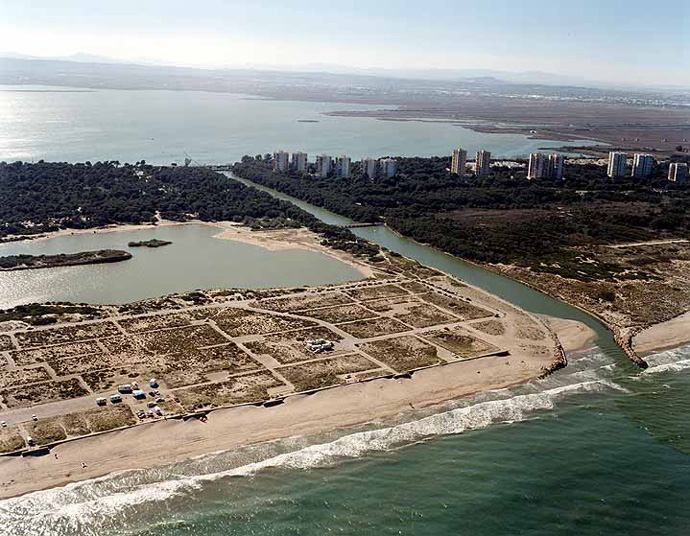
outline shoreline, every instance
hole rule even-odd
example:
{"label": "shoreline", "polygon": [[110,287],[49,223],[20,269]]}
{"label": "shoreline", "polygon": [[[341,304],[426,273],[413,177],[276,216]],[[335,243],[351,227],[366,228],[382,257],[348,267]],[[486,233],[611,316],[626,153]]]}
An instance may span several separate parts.
{"label": "shoreline", "polygon": [[[502,358],[490,357],[452,363],[419,370],[410,377],[384,378],[344,385],[307,394],[297,394],[286,398],[282,404],[270,407],[247,405],[216,409],[208,413],[208,419],[205,423],[195,418],[163,420],[66,441],[53,447],[45,456],[0,456],[0,500],[124,471],[145,469],[179,462],[210,453],[301,435],[311,435],[350,428],[377,420],[401,415],[412,409],[424,408],[491,389],[506,388],[538,378],[538,371],[517,366],[508,368]],[[171,438],[164,448],[160,444],[160,437]],[[451,366],[455,374],[448,374]]]}

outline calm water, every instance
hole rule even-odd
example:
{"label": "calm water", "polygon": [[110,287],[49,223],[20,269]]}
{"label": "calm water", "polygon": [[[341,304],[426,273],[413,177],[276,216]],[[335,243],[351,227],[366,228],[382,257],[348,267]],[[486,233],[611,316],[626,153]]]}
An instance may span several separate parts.
{"label": "calm water", "polygon": [[[39,87],[0,86],[0,161],[33,160],[83,161],[114,160],[133,162],[144,159],[152,163],[182,162],[187,154],[203,164],[234,162],[246,154],[264,153],[275,149],[306,150],[312,158],[319,153],[348,154],[353,157],[395,155],[401,156],[450,154],[453,148],[461,145],[471,154],[480,148],[490,150],[497,156],[523,156],[540,148],[567,145],[562,142],[531,140],[519,135],[482,134],[450,124],[411,122],[390,122],[364,118],[330,117],[322,114],[329,111],[379,109],[383,107],[327,103],[271,101],[231,94],[165,91],[92,90]],[[299,120],[319,121],[315,123],[304,123]]]}
{"label": "calm water", "polygon": [[[535,311],[587,321],[598,333],[597,349],[571,357],[569,366],[551,377],[506,390],[498,390],[363,427],[315,437],[300,437],[208,456],[153,470],[133,471],[0,502],[0,534],[159,535],[318,535],[331,533],[353,535],[611,535],[684,535],[690,533],[690,412],[690,348],[675,350],[648,357],[651,367],[644,372],[634,367],[612,342],[609,332],[584,314],[525,287],[400,238],[383,228],[356,230],[368,238],[457,275]],[[326,220],[335,221],[339,217],[299,203]]]}
{"label": "calm water", "polygon": [[[277,286],[319,285],[362,279],[361,274],[349,265],[320,253],[300,250],[274,251],[239,242],[213,238],[222,230],[202,225],[185,225],[144,230],[93,234],[67,235],[44,240],[25,241],[0,245],[0,256],[19,254],[53,254],[112,248],[125,250],[134,254],[132,259],[117,263],[7,272],[0,272],[0,309],[26,303],[50,301],[64,301],[98,303],[125,303],[149,297],[204,288],[265,288]],[[147,240],[153,238],[172,241],[171,245],[155,249],[127,247],[129,241]]]}

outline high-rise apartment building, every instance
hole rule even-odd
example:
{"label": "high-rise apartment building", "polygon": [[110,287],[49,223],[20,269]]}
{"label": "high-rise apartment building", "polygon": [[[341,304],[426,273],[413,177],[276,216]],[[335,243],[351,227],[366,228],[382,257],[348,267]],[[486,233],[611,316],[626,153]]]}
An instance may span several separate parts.
{"label": "high-rise apartment building", "polygon": [[289,152],[280,150],[275,152],[274,151],[273,170],[275,171],[284,172],[288,171],[289,167]]}
{"label": "high-rise apartment building", "polygon": [[453,151],[452,155],[451,168],[451,172],[460,175],[464,175],[466,166],[467,152],[460,148],[458,148]]}
{"label": "high-rise apartment building", "polygon": [[548,167],[548,161],[545,154],[537,153],[533,153],[529,155],[529,158],[527,176],[529,180],[544,178]]}
{"label": "high-rise apartment building", "polygon": [[632,175],[635,178],[642,178],[646,177],[650,175],[653,169],[654,163],[654,159],[652,155],[646,154],[635,154],[633,162]]}
{"label": "high-rise apartment building", "polygon": [[376,177],[378,165],[378,161],[374,158],[364,158],[362,161],[362,174],[366,174],[370,179],[374,179]]}
{"label": "high-rise apartment building", "polygon": [[477,177],[485,177],[489,175],[490,168],[491,152],[483,150],[476,153],[475,168],[475,173]]}
{"label": "high-rise apartment building", "polygon": [[330,173],[332,168],[332,156],[323,154],[316,157],[316,172],[318,176],[323,178],[327,177]]}
{"label": "high-rise apartment building", "polygon": [[556,180],[563,180],[564,176],[564,156],[556,153],[550,155],[548,160],[549,164],[549,177]]}
{"label": "high-rise apartment building", "polygon": [[685,183],[688,179],[688,163],[670,163],[669,169],[668,180],[673,181],[679,183]]}
{"label": "high-rise apartment building", "polygon": [[397,171],[397,161],[391,158],[381,159],[379,163],[381,171],[384,177],[391,177],[395,175]]}
{"label": "high-rise apartment building", "polygon": [[608,177],[613,178],[617,178],[624,177],[626,173],[626,161],[627,157],[626,153],[618,152],[610,152],[608,165],[607,172]]}
{"label": "high-rise apartment building", "polygon": [[340,155],[336,157],[335,172],[338,177],[345,178],[349,178],[351,174],[350,170],[351,164],[351,160],[349,156],[345,155]]}
{"label": "high-rise apartment building", "polygon": [[308,161],[308,157],[307,153],[301,152],[292,153],[292,159],[291,166],[292,164],[292,169],[298,172],[306,173],[307,169]]}
{"label": "high-rise apartment building", "polygon": [[564,156],[556,153],[549,155],[538,153],[531,153],[529,157],[527,176],[530,180],[546,178],[561,180],[563,179],[564,165]]}

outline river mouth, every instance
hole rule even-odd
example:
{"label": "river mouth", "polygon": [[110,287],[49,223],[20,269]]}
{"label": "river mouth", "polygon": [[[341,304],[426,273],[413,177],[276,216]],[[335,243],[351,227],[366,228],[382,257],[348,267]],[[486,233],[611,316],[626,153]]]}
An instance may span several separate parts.
{"label": "river mouth", "polygon": [[[363,274],[352,266],[320,252],[301,249],[273,250],[236,240],[224,240],[215,237],[223,230],[210,225],[186,224],[116,232],[65,234],[51,238],[0,244],[0,256],[23,254],[44,255],[102,249],[121,249],[129,251],[134,257],[122,263],[63,267],[0,273],[0,308],[4,309],[27,303],[54,301],[101,304],[122,304],[152,297],[207,288],[258,288],[314,286],[360,280]],[[130,248],[127,243],[151,239],[166,240],[173,243],[163,248]]]}

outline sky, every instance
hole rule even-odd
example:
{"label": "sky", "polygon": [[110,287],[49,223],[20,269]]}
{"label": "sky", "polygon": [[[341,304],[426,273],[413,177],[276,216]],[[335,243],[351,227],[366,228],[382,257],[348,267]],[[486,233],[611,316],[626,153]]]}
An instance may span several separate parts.
{"label": "sky", "polygon": [[690,1],[686,0],[477,0],[353,0],[347,1],[275,0],[0,0],[0,55],[10,53],[44,57],[57,57],[83,53],[130,61],[148,61],[176,65],[207,67],[265,66],[295,68],[318,63],[361,68],[418,69],[486,69],[510,71],[540,71],[608,82],[690,86]]}

